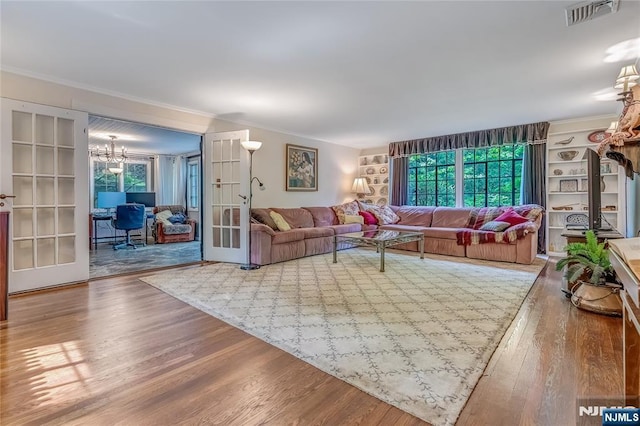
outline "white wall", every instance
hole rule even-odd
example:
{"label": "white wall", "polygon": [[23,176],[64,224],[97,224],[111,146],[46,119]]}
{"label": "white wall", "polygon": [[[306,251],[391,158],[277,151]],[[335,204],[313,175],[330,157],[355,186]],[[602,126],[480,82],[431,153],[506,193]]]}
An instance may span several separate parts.
{"label": "white wall", "polygon": [[[211,116],[163,105],[154,105],[120,95],[109,94],[0,71],[0,96],[30,102],[84,111],[93,114],[198,133],[249,129],[251,139],[263,141],[263,147],[254,154],[254,176],[258,176],[264,183],[267,189],[259,192],[255,186],[253,203],[254,207],[270,207],[324,206],[341,203],[354,198],[355,194],[349,192],[355,175],[359,150],[325,142],[215,119]],[[309,147],[318,148],[318,192],[285,192],[285,144],[293,144]]]}

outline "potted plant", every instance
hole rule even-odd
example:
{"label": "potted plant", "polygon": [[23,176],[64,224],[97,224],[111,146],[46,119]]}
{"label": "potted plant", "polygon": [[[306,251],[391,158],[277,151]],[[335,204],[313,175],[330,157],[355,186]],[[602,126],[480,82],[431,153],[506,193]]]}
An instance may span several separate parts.
{"label": "potted plant", "polygon": [[609,252],[604,242],[598,243],[596,235],[591,229],[585,232],[585,242],[569,243],[565,248],[567,255],[559,260],[556,266],[557,271],[565,269],[564,277],[567,281],[572,303],[580,308],[610,315],[622,315],[621,303],[618,292],[621,286],[616,283],[615,273],[609,259]]}

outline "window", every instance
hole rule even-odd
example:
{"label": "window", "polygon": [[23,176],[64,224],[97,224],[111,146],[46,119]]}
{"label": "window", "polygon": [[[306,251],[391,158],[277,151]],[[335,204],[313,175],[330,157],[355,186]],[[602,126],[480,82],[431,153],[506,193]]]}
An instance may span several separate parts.
{"label": "window", "polygon": [[[517,144],[474,149],[451,150],[434,153],[414,155],[409,157],[408,174],[408,205],[456,206],[490,206],[517,205],[521,202],[520,198],[522,174],[522,164],[525,145]],[[462,169],[461,173],[455,172]]]}
{"label": "window", "polygon": [[199,196],[200,190],[199,179],[200,175],[199,170],[199,161],[196,159],[190,159],[188,163],[188,187],[187,185],[188,193],[188,210],[197,210],[199,207]]}
{"label": "window", "polygon": [[93,200],[92,207],[96,206],[97,196],[97,192],[145,192],[149,191],[150,183],[150,172],[151,168],[149,160],[130,160],[122,165],[123,173],[115,174],[108,170],[109,165],[113,167],[116,163],[108,163],[92,159],[93,185]]}
{"label": "window", "polygon": [[456,206],[456,199],[455,150],[418,155],[414,155],[409,158],[408,195],[408,203],[412,205],[423,205]]}
{"label": "window", "polygon": [[520,204],[520,194],[522,171],[522,161],[524,153],[524,145],[509,145],[463,150],[463,162],[464,166],[463,183],[464,192],[463,194],[464,206],[474,206],[478,207],[487,206],[493,207]]}

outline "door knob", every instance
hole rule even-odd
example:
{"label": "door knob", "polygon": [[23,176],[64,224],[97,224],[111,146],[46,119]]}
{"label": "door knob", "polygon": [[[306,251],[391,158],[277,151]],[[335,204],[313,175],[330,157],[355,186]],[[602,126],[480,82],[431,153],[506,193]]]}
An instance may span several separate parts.
{"label": "door knob", "polygon": [[0,194],[0,199],[13,198],[17,198],[15,197],[17,196],[13,195]]}

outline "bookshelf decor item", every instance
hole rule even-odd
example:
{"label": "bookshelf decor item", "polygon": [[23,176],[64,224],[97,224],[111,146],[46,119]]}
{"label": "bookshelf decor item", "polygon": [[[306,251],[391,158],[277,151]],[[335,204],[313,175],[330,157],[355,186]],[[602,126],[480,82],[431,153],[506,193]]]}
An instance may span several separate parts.
{"label": "bookshelf decor item", "polygon": [[577,192],[578,190],[578,183],[577,179],[563,179],[565,180],[560,180],[560,182],[559,186],[560,192]]}

